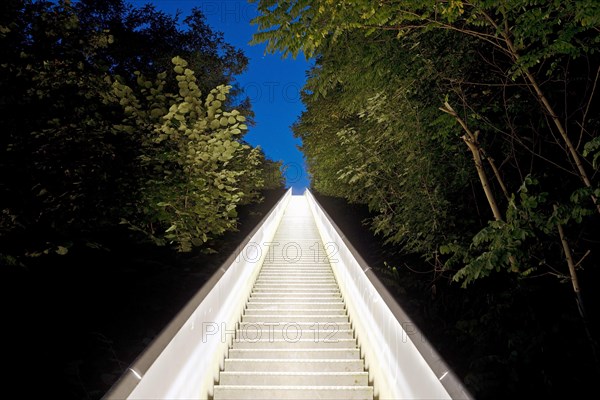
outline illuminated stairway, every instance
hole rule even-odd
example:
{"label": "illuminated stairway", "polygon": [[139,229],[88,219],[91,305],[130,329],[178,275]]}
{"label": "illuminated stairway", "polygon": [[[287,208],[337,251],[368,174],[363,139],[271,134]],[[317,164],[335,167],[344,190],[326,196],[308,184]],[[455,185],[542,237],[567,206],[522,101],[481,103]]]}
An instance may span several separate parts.
{"label": "illuminated stairway", "polygon": [[239,399],[471,399],[470,394],[368,265],[348,241],[308,190],[300,197],[288,191],[272,209],[133,363],[104,397],[108,400],[189,399],[216,400]]}
{"label": "illuminated stairway", "polygon": [[277,230],[237,328],[235,338],[226,358],[218,382],[214,388],[214,399],[373,399],[373,387],[368,385],[368,375],[355,338],[345,305],[327,257],[335,252],[335,247],[324,248],[305,196],[292,196]]}

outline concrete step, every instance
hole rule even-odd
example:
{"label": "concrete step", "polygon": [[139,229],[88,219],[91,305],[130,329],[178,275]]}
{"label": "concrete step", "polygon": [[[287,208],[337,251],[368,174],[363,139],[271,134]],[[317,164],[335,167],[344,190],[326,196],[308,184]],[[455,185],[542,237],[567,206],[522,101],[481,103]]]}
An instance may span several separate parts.
{"label": "concrete step", "polygon": [[309,295],[296,293],[272,292],[255,292],[257,293],[252,293],[247,302],[264,302],[268,299],[272,299],[274,304],[282,303],[311,302],[313,303],[334,302],[343,302],[343,299],[339,293],[313,293]]}
{"label": "concrete step", "polygon": [[299,270],[321,270],[332,271],[332,267],[331,264],[326,264],[304,263],[289,263],[285,265],[281,264],[271,264],[265,263],[261,269],[261,271],[264,269],[281,269],[290,271]]}
{"label": "concrete step", "polygon": [[313,348],[297,349],[284,349],[244,348],[231,348],[228,357],[230,359],[324,359],[360,359],[360,353],[357,348],[349,349],[330,348],[318,349]]}
{"label": "concrete step", "polygon": [[329,348],[338,348],[351,349],[357,347],[356,339],[348,338],[343,339],[333,338],[324,338],[328,335],[320,335],[320,338],[313,334],[314,338],[302,338],[302,331],[286,332],[285,338],[277,339],[269,339],[267,336],[263,339],[257,340],[257,336],[253,336],[247,331],[244,336],[239,336],[234,339],[232,346],[233,349],[291,349],[295,349],[312,348],[316,349]]}
{"label": "concrete step", "polygon": [[265,267],[259,274],[259,278],[268,275],[278,275],[275,277],[282,278],[286,278],[288,279],[300,275],[305,278],[310,278],[314,279],[319,278],[327,278],[329,279],[334,277],[333,271],[329,268],[325,268],[321,267],[317,268],[304,268],[300,269],[296,268],[287,270],[282,268],[273,268]]}
{"label": "concrete step", "polygon": [[251,302],[255,302],[259,303],[270,302],[274,304],[292,303],[305,302],[313,303],[336,302],[343,302],[342,297],[337,295],[323,296],[312,296],[310,297],[293,295],[295,296],[282,296],[281,293],[277,294],[273,294],[269,295],[264,293],[261,293],[251,297],[248,304]]}
{"label": "concrete step", "polygon": [[332,271],[322,270],[307,271],[307,270],[284,271],[280,270],[268,270],[260,273],[257,279],[266,279],[289,280],[297,280],[297,279],[314,281],[315,280],[329,280],[334,279],[335,281],[335,276]]}
{"label": "concrete step", "polygon": [[339,289],[336,284],[329,287],[324,287],[298,286],[286,287],[283,285],[270,285],[266,287],[264,286],[255,286],[252,293],[272,292],[273,293],[281,292],[288,293],[300,293],[304,294],[317,293],[339,293]]}
{"label": "concrete step", "polygon": [[265,270],[284,270],[288,271],[301,270],[319,270],[332,271],[332,268],[330,264],[310,264],[306,263],[300,264],[294,264],[290,263],[285,265],[280,263],[278,264],[273,264],[265,263],[261,269],[261,271]]}
{"label": "concrete step", "polygon": [[263,329],[257,329],[251,325],[246,325],[236,331],[236,336],[235,340],[239,342],[254,342],[263,341],[272,342],[276,340],[283,340],[291,342],[293,341],[304,340],[315,342],[330,342],[353,339],[354,341],[354,332],[350,329],[330,329],[311,327],[307,326],[303,328],[298,325],[288,325],[287,329],[269,329],[266,327]]}
{"label": "concrete step", "polygon": [[331,269],[331,265],[329,261],[321,262],[313,262],[315,261],[309,262],[285,262],[265,260],[262,268],[279,268],[291,270],[298,268],[308,268],[306,269],[316,268]]}
{"label": "concrete step", "polygon": [[337,285],[336,281],[333,277],[327,278],[298,277],[291,278],[287,278],[259,277],[255,283],[255,285],[263,285],[267,284],[274,285],[292,285],[296,284],[301,285],[324,284],[333,284]]}
{"label": "concrete step", "polygon": [[286,309],[282,310],[270,308],[268,309],[265,308],[261,309],[247,309],[244,311],[244,315],[256,315],[273,314],[298,315],[346,315],[346,310],[338,308],[339,309],[308,309],[304,308],[300,309]]}
{"label": "concrete step", "polygon": [[332,275],[328,277],[322,276],[306,276],[290,277],[286,274],[281,276],[270,276],[260,275],[254,284],[263,283],[302,283],[306,284],[313,283],[337,283],[335,279]]}
{"label": "concrete step", "polygon": [[242,315],[242,322],[261,322],[265,323],[274,322],[287,323],[285,322],[294,323],[302,322],[323,323],[340,323],[349,322],[349,317],[346,315],[297,315],[275,314],[265,314],[261,315]]}
{"label": "concrete step", "polygon": [[329,283],[295,282],[290,283],[256,283],[253,288],[253,290],[282,290],[280,289],[289,290],[306,290],[310,289],[315,290],[330,290],[339,291],[339,286],[335,283]]}
{"label": "concrete step", "polygon": [[329,284],[338,284],[333,274],[329,274],[327,275],[323,274],[319,275],[311,274],[299,275],[281,274],[280,276],[272,275],[260,275],[256,280],[255,284],[272,284],[277,283],[286,284],[310,284],[314,283]]}
{"label": "concrete step", "polygon": [[335,276],[332,271],[322,270],[307,271],[307,270],[284,271],[278,270],[268,270],[260,273],[257,279],[266,279],[289,280],[297,280],[297,279],[314,281],[315,280],[327,280],[334,279],[335,281]]}
{"label": "concrete step", "polygon": [[288,282],[284,283],[280,282],[273,283],[267,282],[255,282],[254,288],[308,288],[332,288],[339,289],[337,283],[333,282],[328,282],[324,283],[318,282],[307,282],[297,281],[295,282]]}
{"label": "concrete step", "polygon": [[261,273],[265,273],[269,272],[280,271],[285,273],[312,272],[327,272],[332,273],[333,271],[330,265],[306,265],[302,266],[298,265],[290,265],[286,266],[276,265],[270,265],[266,264],[261,268]]}
{"label": "concrete step", "polygon": [[256,283],[259,283],[259,280],[264,281],[289,282],[293,283],[296,282],[303,282],[301,283],[311,282],[326,281],[323,283],[338,283],[335,281],[335,277],[332,272],[324,273],[288,273],[282,272],[280,273],[264,273],[258,276]]}
{"label": "concrete step", "polygon": [[303,258],[291,258],[287,260],[284,258],[272,260],[273,261],[266,260],[263,265],[266,267],[271,266],[278,266],[291,269],[296,268],[331,268],[331,264],[323,262],[316,262],[310,257]]}
{"label": "concrete step", "polygon": [[297,386],[334,386],[338,385],[347,386],[368,386],[368,372],[331,372],[327,373],[321,372],[292,372],[288,373],[274,372],[226,372],[224,371],[220,373],[219,385],[249,385],[274,386],[279,385],[284,386],[288,385]]}
{"label": "concrete step", "polygon": [[215,386],[214,399],[219,400],[223,399],[234,400],[242,399],[251,400],[259,399],[296,400],[313,399],[330,400],[360,400],[373,399],[373,388],[368,386],[286,386],[276,387],[270,386],[230,385]]}
{"label": "concrete step", "polygon": [[292,268],[301,266],[316,267],[326,267],[330,268],[332,266],[328,260],[321,259],[315,262],[314,258],[306,258],[301,262],[292,262],[295,261],[292,257],[291,253],[287,260],[283,257],[275,258],[265,258],[265,262],[263,264],[264,267],[273,267]]}
{"label": "concrete step", "polygon": [[345,309],[345,305],[341,300],[334,302],[306,302],[284,303],[263,302],[259,302],[255,301],[247,303],[246,310],[257,310],[261,309],[266,310],[275,310],[298,309],[307,308],[312,310],[321,309]]}
{"label": "concrete step", "polygon": [[288,268],[298,267],[305,266],[309,266],[320,267],[318,266],[326,267],[330,267],[331,264],[327,261],[323,261],[315,262],[314,258],[309,256],[307,257],[298,258],[291,254],[287,259],[282,257],[280,258],[266,259],[263,265],[266,266],[280,266]]}
{"label": "concrete step", "polygon": [[281,247],[288,244],[288,247],[292,245],[287,243],[291,243],[294,245],[312,247],[317,246],[324,247],[317,231],[309,230],[310,231],[298,232],[290,232],[285,235],[281,235],[277,234],[280,238],[290,234],[287,241],[278,241],[274,240],[275,248]]}
{"label": "concrete step", "polygon": [[253,292],[250,297],[250,299],[270,298],[275,297],[287,298],[304,299],[317,299],[322,302],[325,299],[341,299],[341,293],[312,293],[292,292],[294,293],[286,292]]}
{"label": "concrete step", "polygon": [[364,372],[364,362],[360,359],[259,359],[234,359],[226,358],[224,364],[224,371],[230,371],[275,372]]}
{"label": "concrete step", "polygon": [[302,239],[304,240],[296,240],[284,242],[282,241],[274,241],[275,243],[270,245],[267,260],[280,259],[291,259],[293,260],[300,257],[309,259],[315,262],[324,262],[326,255],[332,252],[331,246],[327,250],[324,246],[319,246],[318,240]]}
{"label": "concrete step", "polygon": [[338,323],[309,321],[310,322],[302,322],[299,321],[295,322],[242,322],[238,323],[237,329],[254,329],[269,330],[273,331],[285,329],[286,330],[294,329],[306,331],[316,331],[314,330],[322,331],[345,330],[351,329],[351,325],[350,322]]}

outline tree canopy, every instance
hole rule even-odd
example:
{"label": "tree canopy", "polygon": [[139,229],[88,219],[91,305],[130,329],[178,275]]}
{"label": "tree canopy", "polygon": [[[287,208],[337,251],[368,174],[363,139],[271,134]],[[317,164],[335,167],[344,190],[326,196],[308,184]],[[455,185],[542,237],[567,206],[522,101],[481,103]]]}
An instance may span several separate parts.
{"label": "tree canopy", "polygon": [[[315,191],[367,205],[371,211],[370,227],[405,257],[419,256],[424,262],[418,272],[430,275],[428,286],[441,288],[443,282],[456,282],[476,295],[481,284],[502,287],[500,309],[516,305],[505,294],[531,290],[536,279],[546,283],[543,288],[561,294],[567,282],[577,301],[565,306],[585,323],[588,319],[580,287],[595,274],[583,270],[584,265],[598,266],[593,244],[599,239],[600,191],[598,155],[600,131],[598,88],[600,73],[600,4],[596,1],[478,1],[403,1],[256,0],[260,14],[254,21],[259,30],[253,42],[267,44],[267,50],[295,57],[301,54],[317,60],[302,94],[306,109],[293,128],[301,140]],[[471,374],[476,392],[487,381],[474,379],[481,371]],[[482,312],[480,321],[487,320],[497,307]],[[488,333],[483,326],[470,331],[485,337]],[[470,301],[456,296],[457,307]],[[597,346],[587,329],[588,345]],[[498,356],[506,365],[511,364],[510,357]],[[437,304],[436,308],[450,312],[447,305]],[[514,285],[509,289],[503,286],[507,280]],[[463,319],[455,325],[465,327]]]}
{"label": "tree canopy", "polygon": [[137,9],[121,0],[72,2],[11,0],[2,2],[0,16],[0,116],[3,129],[0,141],[0,236],[0,255],[5,263],[19,263],[44,254],[65,254],[75,245],[102,246],[95,240],[96,232],[127,226],[160,245],[171,245],[185,252],[236,227],[236,206],[259,200],[261,189],[283,185],[278,164],[266,159],[262,151],[247,144],[242,137],[252,119],[251,106],[235,82],[235,76],[245,70],[248,60],[242,52],[224,41],[222,34],[212,30],[198,8],[182,21],[147,5]]}
{"label": "tree canopy", "polygon": [[[528,236],[554,231],[557,224],[582,221],[582,217],[600,213],[598,185],[591,177],[595,176],[598,138],[596,88],[598,81],[599,11],[597,2],[511,1],[390,2],[376,6],[373,2],[289,1],[257,1],[262,14],[254,20],[260,30],[253,41],[267,41],[268,51],[318,57],[303,94],[308,109],[296,126],[296,134],[302,138],[317,190],[368,203],[379,215],[373,225],[394,242],[414,243],[419,252],[424,247],[429,255],[452,252],[462,240],[451,238],[452,224],[469,221],[468,208],[477,205],[479,222],[463,233],[476,239],[471,249],[494,240],[485,233],[503,235],[502,245],[467,260],[487,262],[464,270],[454,278],[468,281],[503,267],[526,275],[533,270],[518,257],[520,251],[529,258]],[[494,220],[493,227],[474,237],[478,223]],[[419,222],[411,230],[401,227],[411,221]],[[430,236],[441,229],[447,229],[446,234]],[[348,151],[336,154],[338,145]],[[550,177],[567,177],[559,182]],[[478,189],[468,186],[478,181]],[[562,205],[554,212],[552,204]]]}

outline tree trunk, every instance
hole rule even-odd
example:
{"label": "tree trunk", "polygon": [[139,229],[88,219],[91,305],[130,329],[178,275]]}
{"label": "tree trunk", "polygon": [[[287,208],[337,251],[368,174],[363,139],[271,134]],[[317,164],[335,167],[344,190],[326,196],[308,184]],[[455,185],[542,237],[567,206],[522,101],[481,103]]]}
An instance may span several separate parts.
{"label": "tree trunk", "polygon": [[498,207],[493,193],[491,189],[487,175],[484,169],[482,160],[480,150],[477,144],[470,140],[467,135],[463,135],[462,138],[467,145],[473,156],[474,161],[479,178],[487,199],[496,221],[499,221],[503,219]]}
{"label": "tree trunk", "polygon": [[497,181],[501,188],[504,195],[507,200],[510,200],[510,196],[506,186],[503,180],[495,163],[494,159],[488,156],[483,148],[480,148],[481,153],[482,155],[488,162],[493,171]]}
{"label": "tree trunk", "polygon": [[[560,223],[557,223],[557,226],[566,261],[568,266],[569,271],[572,285],[577,301],[578,309],[581,316],[585,321],[586,315],[585,309],[577,276],[575,264],[573,260],[572,254],[564,233],[564,229]],[[556,211],[558,207],[554,204],[554,210]]]}
{"label": "tree trunk", "polygon": [[[579,284],[576,270],[576,266],[573,259],[572,254],[565,235],[564,230],[561,224],[557,222],[557,227],[560,239],[567,263],[570,275],[572,285],[575,296],[578,309],[592,352],[597,368],[599,363],[598,354],[598,346],[587,319],[587,315],[581,291]],[[558,207],[554,204],[554,210],[556,211]]]}
{"label": "tree trunk", "polygon": [[496,221],[501,221],[503,219],[490,186],[488,178],[484,168],[481,156],[481,149],[477,141],[477,134],[472,132],[465,123],[458,115],[448,102],[444,102],[444,107],[440,107],[440,110],[454,117],[464,130],[466,134],[461,137],[468,147],[472,154],[477,172],[488,202]]}

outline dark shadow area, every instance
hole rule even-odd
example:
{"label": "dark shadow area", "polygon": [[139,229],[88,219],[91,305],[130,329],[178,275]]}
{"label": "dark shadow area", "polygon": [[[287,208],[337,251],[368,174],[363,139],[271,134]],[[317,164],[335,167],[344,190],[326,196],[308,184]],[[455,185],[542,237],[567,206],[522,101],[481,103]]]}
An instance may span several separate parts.
{"label": "dark shadow area", "polygon": [[17,393],[19,398],[45,398],[51,395],[64,399],[98,399],[105,393],[123,372],[197,291],[283,195],[283,189],[263,192],[263,203],[239,207],[240,222],[238,231],[228,233],[209,245],[217,252],[205,255],[198,251],[182,254],[171,250],[137,242],[127,229],[98,233],[106,249],[76,248],[65,256],[47,256],[34,261],[27,268],[3,267],[1,271],[2,299],[2,323],[8,357],[2,357],[11,373],[3,390],[9,393]]}

